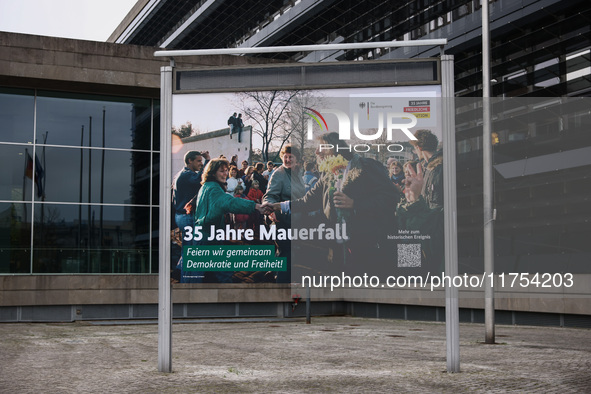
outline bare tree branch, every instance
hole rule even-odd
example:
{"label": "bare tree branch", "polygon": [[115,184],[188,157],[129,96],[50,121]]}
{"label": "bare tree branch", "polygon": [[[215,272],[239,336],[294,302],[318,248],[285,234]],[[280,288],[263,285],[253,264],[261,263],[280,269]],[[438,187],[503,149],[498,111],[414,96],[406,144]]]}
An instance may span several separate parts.
{"label": "bare tree branch", "polygon": [[266,91],[260,92],[241,92],[236,94],[239,107],[244,116],[246,122],[250,122],[254,133],[260,136],[262,140],[262,144],[261,148],[263,160],[269,160],[269,151],[272,146],[277,145],[277,140],[283,146],[285,139],[285,134],[288,129],[288,121],[287,112],[290,103],[294,96],[298,94],[298,91]]}

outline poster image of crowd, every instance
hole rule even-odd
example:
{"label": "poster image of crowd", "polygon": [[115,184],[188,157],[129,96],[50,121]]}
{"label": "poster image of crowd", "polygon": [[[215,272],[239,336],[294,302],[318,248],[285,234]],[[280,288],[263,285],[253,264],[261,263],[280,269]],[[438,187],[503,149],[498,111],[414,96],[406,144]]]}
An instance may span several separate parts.
{"label": "poster image of crowd", "polygon": [[173,280],[183,283],[300,283],[303,275],[389,275],[439,273],[443,270],[443,218],[442,139],[439,86],[262,91],[173,95],[172,198]]}

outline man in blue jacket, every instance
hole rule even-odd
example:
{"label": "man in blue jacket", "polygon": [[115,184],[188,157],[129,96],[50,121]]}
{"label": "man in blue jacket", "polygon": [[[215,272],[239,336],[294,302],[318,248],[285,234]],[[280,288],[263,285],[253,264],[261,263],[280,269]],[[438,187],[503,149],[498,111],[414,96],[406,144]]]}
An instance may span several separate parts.
{"label": "man in blue jacket", "polygon": [[[208,152],[189,151],[184,155],[185,167],[174,176],[172,189],[173,193],[172,199],[174,208],[175,221],[182,234],[186,226],[194,227],[194,220],[192,211],[195,209],[191,205],[195,200],[201,186],[202,172],[210,157]],[[183,239],[183,246],[191,243],[186,243]]]}
{"label": "man in blue jacket", "polygon": [[[194,245],[194,241],[187,241],[184,239],[185,227],[189,226],[193,229],[194,223],[193,213],[195,209],[195,203],[197,195],[201,187],[202,172],[205,165],[210,158],[209,152],[188,151],[184,157],[185,167],[174,176],[172,186],[172,199],[175,222],[180,230],[182,246]],[[173,274],[179,271],[180,279],[181,282],[199,282],[200,278],[186,278],[184,273],[178,265]]]}

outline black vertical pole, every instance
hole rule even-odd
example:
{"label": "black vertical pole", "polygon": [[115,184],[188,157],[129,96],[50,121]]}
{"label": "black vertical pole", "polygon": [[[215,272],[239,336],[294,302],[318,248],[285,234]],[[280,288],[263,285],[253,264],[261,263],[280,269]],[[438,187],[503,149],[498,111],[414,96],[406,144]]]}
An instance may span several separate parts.
{"label": "black vertical pole", "polygon": [[84,131],[84,124],[81,127],[80,159],[79,172],[79,201],[78,212],[79,216],[78,233],[78,245],[79,261],[81,261],[81,254],[80,254],[82,246],[82,194],[83,186],[82,188],[83,180],[83,155],[84,149],[83,151]]}
{"label": "black vertical pole", "polygon": [[[44,143],[43,150],[43,171],[44,173],[42,182],[43,182],[42,188],[43,192],[41,196],[41,201],[45,201],[45,196],[46,188],[45,190],[46,182],[46,176],[47,172],[46,169],[45,148],[46,140],[47,142],[48,131],[45,132],[44,138],[43,145]],[[41,237],[45,237],[45,231],[44,226],[45,228],[44,217],[44,204],[41,204]],[[35,168],[35,172],[39,171]],[[37,162],[35,159],[35,166]],[[39,182],[41,182],[41,179],[39,179]]]}
{"label": "black vertical pole", "polygon": [[92,178],[91,174],[92,158],[92,115],[89,118],[89,146],[88,173],[89,171],[88,178],[88,215],[87,219],[88,221],[88,240],[87,244],[88,254],[88,266],[89,272],[92,272],[92,258],[91,254],[92,248],[92,234],[91,211],[91,183]]}
{"label": "black vertical pole", "polygon": [[46,185],[47,173],[46,158],[46,154],[45,150],[46,146],[45,147],[48,136],[48,132],[47,130],[44,137],[43,156],[43,169],[44,173],[43,182],[43,190],[42,201],[46,200],[45,199]]}
{"label": "black vertical pole", "polygon": [[102,148],[101,169],[100,192],[100,203],[99,232],[99,236],[101,252],[100,251],[101,259],[101,266],[103,263],[103,239],[103,208],[104,184],[104,177],[105,147],[105,117],[106,111],[104,105],[103,108],[102,131]]}

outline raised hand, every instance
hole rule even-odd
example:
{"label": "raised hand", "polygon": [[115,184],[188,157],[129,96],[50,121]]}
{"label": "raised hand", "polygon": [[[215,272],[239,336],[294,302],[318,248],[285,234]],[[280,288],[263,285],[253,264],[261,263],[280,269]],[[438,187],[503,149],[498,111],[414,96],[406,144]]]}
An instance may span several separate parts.
{"label": "raised hand", "polygon": [[412,166],[408,166],[408,170],[409,174],[405,179],[405,187],[404,191],[407,201],[411,202],[415,202],[420,197],[422,189],[424,182],[423,171],[420,162],[417,166],[417,170],[416,173]]}

